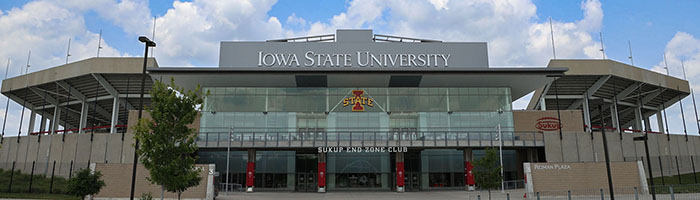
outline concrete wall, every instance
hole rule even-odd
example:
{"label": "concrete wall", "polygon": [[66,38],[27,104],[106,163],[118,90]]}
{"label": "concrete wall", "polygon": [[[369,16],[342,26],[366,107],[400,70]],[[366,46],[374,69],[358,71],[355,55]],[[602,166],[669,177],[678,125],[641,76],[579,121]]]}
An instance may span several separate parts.
{"label": "concrete wall", "polygon": [[[680,174],[691,173],[694,171],[693,164],[695,165],[695,171],[700,173],[700,148],[695,147],[700,144],[700,137],[696,136],[689,136],[687,141],[685,135],[674,135],[648,134],[649,138],[648,144],[653,173],[655,177],[661,176],[662,172],[665,176],[677,175],[680,170]],[[555,163],[560,162],[601,162],[605,161],[602,133],[598,132],[591,133],[583,132],[563,132],[561,140],[557,131],[544,132],[545,138],[545,151],[546,161]],[[614,162],[644,161],[646,171],[646,164],[647,160],[643,141],[633,141],[633,137],[642,135],[642,133],[630,133],[606,132],[606,137],[608,144],[608,149],[610,160]]]}
{"label": "concrete wall", "polygon": [[[15,170],[19,170],[23,173],[30,173],[32,168],[32,163],[34,163],[34,174],[40,174],[51,175],[52,171],[56,176],[68,177],[70,172],[74,172],[78,169],[89,167],[89,162],[96,163],[132,163],[132,159],[123,159],[125,153],[133,154],[133,139],[131,134],[126,134],[122,142],[122,133],[111,134],[107,133],[95,133],[94,135],[90,134],[45,135],[37,136],[8,137],[3,139],[2,148],[0,148],[0,168],[7,170],[12,169],[12,162],[15,161]],[[133,158],[132,154],[127,158]],[[54,169],[54,160],[56,163]]]}
{"label": "concrete wall", "polygon": [[[133,163],[134,147],[133,130],[129,128],[126,133],[119,133],[111,134],[107,133],[83,134],[62,134],[34,136],[8,137],[4,138],[0,152],[0,168],[8,170],[12,168],[12,162],[16,160],[15,169],[27,173],[31,172],[32,162],[35,163],[35,173],[51,175],[53,169],[55,175],[68,177],[70,172],[74,172],[78,169],[88,167],[90,163]],[[137,121],[138,111],[133,110],[129,112],[129,127],[134,127]],[[198,129],[199,127],[199,118],[189,127]],[[144,113],[143,118],[150,118],[148,113]],[[55,170],[53,164],[54,160],[56,163]]]}
{"label": "concrete wall", "polygon": [[[128,198],[130,194],[132,164],[96,164],[94,170],[102,173],[106,186],[99,191],[101,192],[95,195],[95,199],[105,199]],[[209,165],[197,165],[197,167],[201,169],[200,176],[202,179],[198,185],[183,192],[182,197],[184,199],[214,199],[212,198],[207,198],[208,187],[214,187],[213,185],[209,185],[208,182],[213,182],[213,177],[209,175],[210,169],[214,169],[214,167]],[[161,188],[157,185],[152,184],[145,178],[149,177],[149,172],[142,165],[138,165],[137,170],[137,176],[134,194],[136,198],[140,197],[143,193],[151,192],[154,198],[159,198],[161,193]],[[172,199],[176,199],[178,194],[166,192],[165,194],[165,198]],[[213,188],[211,188],[211,192],[213,192]],[[130,174],[127,176],[124,174]]]}

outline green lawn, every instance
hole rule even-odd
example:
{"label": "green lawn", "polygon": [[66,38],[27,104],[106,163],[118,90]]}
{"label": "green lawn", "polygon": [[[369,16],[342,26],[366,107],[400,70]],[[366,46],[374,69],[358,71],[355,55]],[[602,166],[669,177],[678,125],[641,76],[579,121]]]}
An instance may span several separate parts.
{"label": "green lawn", "polygon": [[[666,185],[679,185],[696,184],[694,175],[691,173],[687,174],[681,174],[680,177],[680,183],[678,175],[672,176],[667,176],[663,177],[663,183]],[[654,180],[655,185],[662,185],[662,177],[655,177]],[[700,173],[696,173],[695,175],[697,176],[698,183],[700,183]]]}
{"label": "green lawn", "polygon": [[62,194],[50,194],[28,193],[0,193],[0,198],[22,199],[47,199],[68,200],[77,200],[81,199],[81,198],[70,195]]}
{"label": "green lawn", "polygon": [[[11,193],[29,193],[30,174],[23,174],[15,171],[13,178],[12,189]],[[44,194],[49,193],[50,188],[51,184],[51,177],[46,177],[42,175],[34,175],[32,179],[32,188],[31,193],[35,194],[44,193]],[[64,178],[56,176],[53,183],[53,194],[66,194],[67,190],[68,180]],[[8,193],[8,191],[11,173],[10,170],[4,170],[0,169],[0,192],[4,193]]]}
{"label": "green lawn", "polygon": [[[695,183],[695,178],[694,174],[691,173],[687,174],[680,174],[680,184],[678,175],[674,176],[669,176],[663,177],[663,184],[661,177],[654,178],[654,182],[657,194],[667,194],[671,192],[669,187],[671,184],[675,193],[700,193],[700,185]],[[696,173],[698,181],[700,182],[700,173]],[[649,185],[651,184],[649,181]]]}

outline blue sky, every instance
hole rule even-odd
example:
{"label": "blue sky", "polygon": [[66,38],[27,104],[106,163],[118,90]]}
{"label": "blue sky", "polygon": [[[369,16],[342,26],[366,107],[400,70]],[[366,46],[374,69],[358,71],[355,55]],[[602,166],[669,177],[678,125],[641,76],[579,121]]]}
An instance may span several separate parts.
{"label": "blue sky", "polygon": [[[635,65],[660,72],[663,52],[668,52],[671,74],[681,78],[680,59],[686,60],[688,77],[693,85],[700,79],[700,28],[696,23],[700,16],[700,1],[683,0],[679,1],[575,1],[531,0],[514,1],[396,0],[379,1],[363,0],[329,1],[313,0],[273,0],[193,1],[101,0],[13,0],[0,2],[0,63],[4,64],[7,57],[13,61],[9,76],[17,76],[29,50],[33,51],[31,72],[62,64],[65,60],[67,38],[73,39],[70,62],[96,56],[98,32],[103,31],[101,56],[141,56],[143,48],[136,38],[140,35],[151,36],[153,17],[157,17],[155,42],[159,43],[154,54],[161,66],[216,66],[218,62],[218,42],[230,40],[261,40],[287,37],[333,33],[336,28],[373,28],[377,33],[452,41],[488,41],[491,66],[544,66],[551,57],[548,17],[553,17],[558,58],[600,58],[598,32],[603,33],[607,58],[629,63],[628,39],[632,44]],[[14,104],[10,107],[9,123],[17,125],[21,106]],[[669,109],[669,121],[680,117],[677,105]],[[526,99],[514,103],[514,108],[521,108],[527,103]],[[16,125],[10,125],[6,133],[16,132]],[[689,98],[684,101],[684,107],[693,108]],[[693,112],[686,112],[687,116],[694,118]],[[675,132],[683,132],[678,128],[671,128]]]}

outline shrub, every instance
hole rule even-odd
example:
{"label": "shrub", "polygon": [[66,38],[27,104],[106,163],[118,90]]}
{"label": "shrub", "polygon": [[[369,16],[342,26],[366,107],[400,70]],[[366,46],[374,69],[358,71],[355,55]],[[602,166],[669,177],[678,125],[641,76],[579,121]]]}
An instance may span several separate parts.
{"label": "shrub", "polygon": [[105,182],[100,179],[102,175],[99,171],[92,173],[89,169],[85,168],[78,171],[73,178],[68,181],[68,185],[69,193],[76,196],[85,198],[84,196],[97,194],[101,188],[105,186]]}

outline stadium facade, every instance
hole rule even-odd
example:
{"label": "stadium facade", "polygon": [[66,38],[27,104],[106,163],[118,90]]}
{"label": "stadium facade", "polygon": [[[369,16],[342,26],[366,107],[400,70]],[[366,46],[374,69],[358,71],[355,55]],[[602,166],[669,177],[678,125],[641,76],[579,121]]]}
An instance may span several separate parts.
{"label": "stadium facade", "polygon": [[[690,94],[687,81],[610,60],[551,60],[546,68],[489,68],[487,44],[482,42],[446,42],[375,34],[370,30],[338,30],[336,34],[253,42],[221,42],[218,67],[160,67],[153,57],[148,59],[145,105],[150,104],[147,92],[154,81],[174,79],[177,85],[190,89],[200,86],[210,92],[202,106],[201,116],[192,126],[198,130],[198,164],[215,164],[220,184],[237,184],[257,190],[285,190],[305,192],[349,190],[400,190],[411,191],[467,188],[474,183],[471,171],[473,161],[483,156],[485,147],[502,147],[504,172],[507,187],[521,187],[525,178],[523,162],[598,162],[604,160],[600,129],[605,126],[611,161],[638,161],[644,157],[644,146],[631,140],[634,135],[649,134],[651,155],[659,158],[653,170],[667,174],[695,172],[695,165],[700,166],[700,137],[668,134],[667,129],[651,130],[649,117],[656,114],[658,127],[666,127],[663,114],[665,109]],[[30,127],[20,131],[24,136],[5,135],[0,153],[0,168],[26,171],[36,162],[43,173],[49,173],[50,163],[58,162],[57,174],[65,176],[89,163],[132,163],[134,139],[129,128],[135,123],[140,98],[142,58],[92,58],[3,80],[2,93],[30,110]],[[526,111],[513,111],[511,102],[532,92],[536,91]]]}

